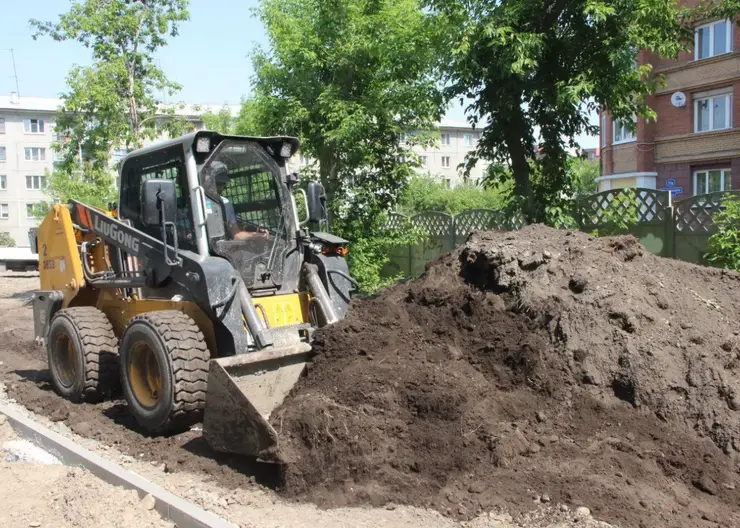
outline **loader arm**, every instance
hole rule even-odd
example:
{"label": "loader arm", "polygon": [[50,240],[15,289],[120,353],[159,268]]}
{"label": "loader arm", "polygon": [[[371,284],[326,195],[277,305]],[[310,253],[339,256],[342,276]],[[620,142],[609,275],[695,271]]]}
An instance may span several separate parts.
{"label": "loader arm", "polygon": [[[194,301],[213,322],[220,356],[230,356],[248,351],[249,337],[242,318],[243,309],[240,292],[241,277],[229,262],[222,258],[209,256],[203,257],[186,250],[175,251],[174,247],[76,200],[70,200],[73,223],[102,239],[110,246],[142,261],[144,269],[136,275],[117,269],[114,273],[93,277],[82,263],[86,283],[101,288],[138,288],[143,286],[156,287],[171,279],[192,295]],[[179,265],[171,265],[167,263],[166,255],[177,254]],[[252,311],[255,320],[260,321],[253,306],[250,302],[246,307],[246,311]]]}

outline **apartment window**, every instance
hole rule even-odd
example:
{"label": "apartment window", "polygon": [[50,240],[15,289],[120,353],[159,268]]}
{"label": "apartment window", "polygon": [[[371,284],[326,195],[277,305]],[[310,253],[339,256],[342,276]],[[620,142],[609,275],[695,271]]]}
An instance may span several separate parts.
{"label": "apartment window", "polygon": [[601,128],[600,126],[601,133],[601,144],[602,148],[606,148],[607,144],[607,121],[605,112],[602,111],[601,120]]}
{"label": "apartment window", "polygon": [[8,204],[0,204],[0,219],[8,219],[9,217],[9,208]]}
{"label": "apartment window", "polygon": [[702,132],[716,130],[721,130],[731,128],[731,118],[732,92],[726,92],[704,97],[699,97],[695,96],[695,132]]}
{"label": "apartment window", "polygon": [[0,161],[6,161],[6,147],[2,146],[0,146]]}
{"label": "apartment window", "polygon": [[441,144],[444,145],[450,145],[451,143],[451,137],[449,133],[442,133],[441,136]]}
{"label": "apartment window", "polygon": [[698,171],[694,173],[694,179],[693,183],[694,189],[694,195],[698,195],[716,192],[727,191],[731,190],[731,173],[730,169],[718,169],[714,170],[710,170]]}
{"label": "apartment window", "polygon": [[423,155],[421,156],[420,157],[420,163],[422,167],[427,167],[427,156]]}
{"label": "apartment window", "polygon": [[446,189],[450,189],[451,187],[451,178],[450,180],[449,178],[444,180]]}
{"label": "apartment window", "polygon": [[443,156],[441,159],[441,163],[443,168],[449,168],[450,166],[450,157],[448,156]]}
{"label": "apartment window", "polygon": [[0,118],[0,134],[4,134],[6,133],[5,126],[5,118]]}
{"label": "apartment window", "polygon": [[41,147],[24,147],[24,156],[26,161],[45,161],[46,157],[45,155],[46,149]]}
{"label": "apartment window", "polygon": [[7,190],[7,175],[0,175],[0,190]]}
{"label": "apartment window", "polygon": [[40,190],[46,186],[46,176],[26,176],[26,189],[31,190]]}
{"label": "apartment window", "polygon": [[622,120],[618,120],[614,122],[613,144],[623,143],[630,142],[635,140],[635,133],[633,129],[630,129],[630,126],[634,127],[634,122],[630,124],[626,121]]}
{"label": "apartment window", "polygon": [[36,204],[34,203],[30,203],[26,204],[26,218],[28,219],[32,219],[36,218],[35,212],[34,211]]}
{"label": "apartment window", "polygon": [[727,20],[718,21],[698,27],[695,32],[695,59],[699,60],[727,53],[731,51],[732,47],[732,24]]}
{"label": "apartment window", "polygon": [[25,119],[24,122],[24,129],[25,133],[38,134],[42,134],[45,132],[44,127],[44,120],[36,119]]}
{"label": "apartment window", "polygon": [[400,136],[400,144],[403,145],[407,144],[408,140],[408,136],[406,133],[402,133]]}
{"label": "apartment window", "polygon": [[466,146],[472,146],[473,144],[473,135],[471,134],[464,134],[463,138],[465,147]]}

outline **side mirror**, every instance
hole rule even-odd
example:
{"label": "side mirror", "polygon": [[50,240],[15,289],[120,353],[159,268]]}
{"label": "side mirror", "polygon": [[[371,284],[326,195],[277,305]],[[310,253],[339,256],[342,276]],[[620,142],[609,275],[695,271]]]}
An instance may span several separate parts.
{"label": "side mirror", "polygon": [[326,206],[327,199],[325,189],[320,183],[309,181],[306,194],[306,202],[308,211],[309,221],[319,223],[327,219]]}
{"label": "side mirror", "polygon": [[160,225],[160,212],[163,213],[164,220],[170,222],[174,221],[176,214],[176,186],[174,180],[156,179],[142,181],[140,194],[141,204],[141,220],[144,225],[149,226],[156,226]]}

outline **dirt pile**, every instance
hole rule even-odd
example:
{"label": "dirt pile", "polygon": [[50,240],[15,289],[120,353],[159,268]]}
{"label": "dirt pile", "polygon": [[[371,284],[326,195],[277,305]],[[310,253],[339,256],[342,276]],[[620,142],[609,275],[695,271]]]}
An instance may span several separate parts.
{"label": "dirt pile", "polygon": [[345,321],[317,333],[315,363],[287,401],[272,417],[284,449],[293,461],[285,473],[284,494],[329,505],[391,502],[428,506],[464,519],[497,507],[525,511],[537,500],[588,506],[596,517],[625,526],[740,526],[740,496],[736,462],[740,445],[739,324],[736,317],[740,291],[740,275],[659,258],[647,253],[634,238],[595,239],[587,235],[534,226],[515,233],[477,232],[458,250],[430,264],[420,279],[395,286],[374,298],[356,302]]}

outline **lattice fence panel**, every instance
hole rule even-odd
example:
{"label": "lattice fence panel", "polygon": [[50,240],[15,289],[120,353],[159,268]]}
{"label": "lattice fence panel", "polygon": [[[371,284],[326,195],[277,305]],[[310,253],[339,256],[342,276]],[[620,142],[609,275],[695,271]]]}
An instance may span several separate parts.
{"label": "lattice fence panel", "polygon": [[[581,227],[587,230],[592,229],[604,223],[608,218],[618,215],[628,218],[632,213],[632,201],[634,197],[636,218],[636,224],[652,224],[665,222],[670,216],[670,192],[639,188],[641,189],[619,189],[602,192],[580,200],[578,206]],[[617,199],[626,196],[631,200],[623,200]]]}
{"label": "lattice fence panel", "polygon": [[740,192],[736,191],[730,191],[728,192],[720,192],[701,195],[683,200],[675,204],[675,210],[674,221],[676,232],[684,234],[708,234],[715,232],[714,214],[721,210],[724,202],[730,199],[736,199],[740,198]]}
{"label": "lattice fence panel", "polygon": [[478,230],[501,229],[510,229],[511,222],[507,221],[507,215],[501,211],[489,209],[473,209],[462,212],[454,218],[455,230],[455,234],[459,241],[474,231]]}
{"label": "lattice fence panel", "polygon": [[386,225],[388,229],[398,229],[405,225],[409,220],[408,216],[398,213],[388,213],[388,221]]}
{"label": "lattice fence panel", "polygon": [[411,217],[411,223],[423,232],[430,236],[437,237],[451,237],[453,228],[454,221],[452,216],[444,213],[426,212]]}

